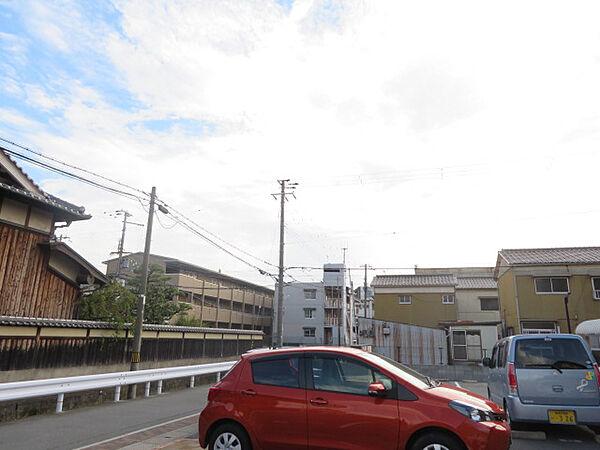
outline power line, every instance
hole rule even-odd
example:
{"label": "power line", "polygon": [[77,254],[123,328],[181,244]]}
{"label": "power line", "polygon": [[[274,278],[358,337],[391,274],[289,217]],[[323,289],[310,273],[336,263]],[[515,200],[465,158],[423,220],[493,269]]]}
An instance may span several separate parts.
{"label": "power line", "polygon": [[129,198],[134,199],[140,199],[137,195],[120,190],[83,177],[73,173],[50,165],[17,152],[1,147],[0,149],[12,156],[28,162],[34,165],[70,178],[109,192]]}
{"label": "power line", "polygon": [[149,194],[132,186],[126,184],[91,171],[56,159],[34,150],[30,148],[1,137],[0,136],[0,140],[32,153],[41,157],[65,166],[70,168],[75,169],[80,171],[121,186],[143,194],[149,197]]}
{"label": "power line", "polygon": [[[76,180],[100,189],[138,201],[146,211],[142,197],[101,183],[40,161],[10,149],[0,147],[4,151],[10,155],[42,168]],[[178,215],[171,214],[175,221],[190,231],[236,259],[253,268],[263,275],[267,275],[274,278],[274,275],[247,261],[235,254],[194,228],[194,226],[202,229],[207,233],[212,235],[233,248],[254,258],[260,259],[220,238],[173,208],[168,207]],[[133,190],[148,195],[143,191],[87,170],[71,165],[54,158],[49,157],[3,138],[0,137],[1,140],[31,152],[37,155],[45,157],[65,166],[70,167]],[[159,208],[168,206],[166,202],[159,200]],[[276,266],[266,261],[260,260],[264,263],[276,267]],[[186,220],[194,225],[190,225]]]}

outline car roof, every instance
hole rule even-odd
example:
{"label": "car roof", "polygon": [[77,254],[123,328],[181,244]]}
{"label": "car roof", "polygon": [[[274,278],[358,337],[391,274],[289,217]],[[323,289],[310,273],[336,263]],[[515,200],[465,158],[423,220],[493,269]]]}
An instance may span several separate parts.
{"label": "car roof", "polygon": [[263,348],[250,350],[242,355],[242,358],[250,358],[268,356],[282,354],[288,354],[310,352],[324,352],[335,353],[358,356],[367,353],[363,350],[349,347],[325,346],[305,346],[303,347],[292,347],[270,348]]}

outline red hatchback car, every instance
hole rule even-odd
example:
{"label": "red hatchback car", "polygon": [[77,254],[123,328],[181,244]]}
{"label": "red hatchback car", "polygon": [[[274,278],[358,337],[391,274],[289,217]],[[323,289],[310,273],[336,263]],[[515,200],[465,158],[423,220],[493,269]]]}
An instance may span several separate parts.
{"label": "red hatchback car", "polygon": [[207,406],[199,416],[199,443],[211,450],[354,449],[464,450],[470,449],[506,450],[510,444],[510,430],[503,411],[498,405],[465,390],[437,382],[385,357],[357,349],[333,347],[302,347],[293,349],[257,350],[246,353],[222,380],[209,390]]}

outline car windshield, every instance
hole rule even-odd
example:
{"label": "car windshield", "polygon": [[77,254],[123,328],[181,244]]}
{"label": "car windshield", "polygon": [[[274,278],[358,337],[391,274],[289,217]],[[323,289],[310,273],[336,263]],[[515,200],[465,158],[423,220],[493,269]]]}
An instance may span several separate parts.
{"label": "car windshield", "polygon": [[371,353],[366,353],[366,358],[377,365],[393,374],[398,376],[415,386],[423,389],[435,386],[436,382],[430,378],[396,361],[382,355]]}
{"label": "car windshield", "polygon": [[558,370],[567,369],[588,369],[592,367],[592,362],[582,343],[576,339],[542,338],[537,339],[523,339],[517,341],[515,353],[515,364],[517,368],[526,368],[530,369],[541,368],[553,368]]}

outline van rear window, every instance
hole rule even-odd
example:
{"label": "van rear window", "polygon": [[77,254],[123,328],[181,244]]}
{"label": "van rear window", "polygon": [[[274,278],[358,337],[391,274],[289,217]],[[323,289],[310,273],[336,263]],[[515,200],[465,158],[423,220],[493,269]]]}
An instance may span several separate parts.
{"label": "van rear window", "polygon": [[537,368],[576,369],[588,369],[592,368],[592,362],[582,343],[576,339],[539,338],[541,339],[522,339],[517,341],[515,353],[515,364],[517,368],[524,368],[533,369]]}

